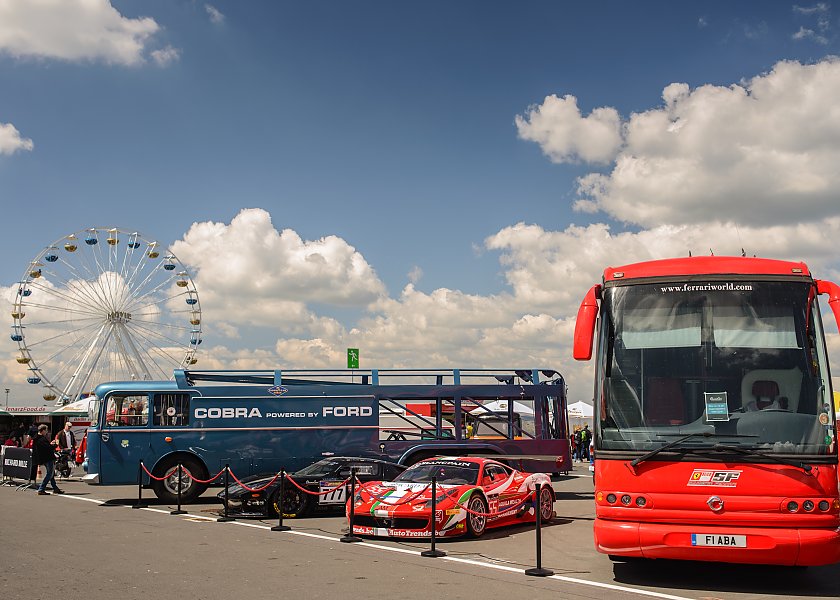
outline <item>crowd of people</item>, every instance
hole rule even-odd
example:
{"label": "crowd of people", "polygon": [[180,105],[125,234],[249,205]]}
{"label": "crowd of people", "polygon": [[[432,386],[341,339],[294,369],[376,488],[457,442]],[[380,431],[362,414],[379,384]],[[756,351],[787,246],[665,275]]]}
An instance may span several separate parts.
{"label": "crowd of people", "polygon": [[570,442],[572,450],[573,462],[590,462],[590,444],[593,438],[588,424],[582,426],[575,426],[573,431],[570,435]]}
{"label": "crowd of people", "polygon": [[22,424],[16,422],[4,443],[5,446],[27,448],[32,450],[33,476],[31,480],[35,480],[36,469],[43,468],[43,478],[37,489],[38,495],[48,495],[46,488],[50,486],[53,493],[58,494],[64,493],[58,486],[55,479],[55,464],[57,452],[66,451],[69,455],[69,460],[73,461],[76,455],[77,445],[71,422],[67,421],[64,426],[55,436],[51,436],[48,424],[33,424],[28,429]]}

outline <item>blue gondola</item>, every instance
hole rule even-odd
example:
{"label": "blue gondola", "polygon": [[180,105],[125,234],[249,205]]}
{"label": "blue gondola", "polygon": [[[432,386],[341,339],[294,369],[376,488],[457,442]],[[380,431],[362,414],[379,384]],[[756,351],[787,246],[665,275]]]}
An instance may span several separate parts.
{"label": "blue gondola", "polygon": [[42,381],[40,377],[36,377],[32,376],[34,377],[29,377],[27,378],[27,382],[31,384],[38,384]]}
{"label": "blue gondola", "polygon": [[165,263],[164,265],[164,269],[170,271],[175,269],[175,264],[173,263]]}
{"label": "blue gondola", "polygon": [[189,305],[193,305],[197,304],[198,300],[195,298],[188,298],[187,297],[186,302]]}
{"label": "blue gondola", "polygon": [[50,253],[50,254],[45,255],[44,258],[47,262],[55,262],[58,260],[58,256],[55,254]]}
{"label": "blue gondola", "polygon": [[190,342],[193,345],[200,345],[202,342],[202,340],[200,339],[191,339]]}
{"label": "blue gondola", "polygon": [[23,335],[15,333],[10,336],[12,341],[19,342],[23,341],[24,337]]}
{"label": "blue gondola", "polygon": [[94,236],[90,236],[90,237],[85,238],[85,243],[89,245],[95,245],[98,243],[98,239]]}

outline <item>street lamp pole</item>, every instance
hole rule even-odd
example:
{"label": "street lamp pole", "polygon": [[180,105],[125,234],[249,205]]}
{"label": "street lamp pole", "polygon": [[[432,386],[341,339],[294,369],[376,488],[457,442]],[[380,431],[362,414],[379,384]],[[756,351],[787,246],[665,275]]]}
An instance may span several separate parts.
{"label": "street lamp pole", "polygon": [[6,394],[5,403],[5,407],[7,410],[8,406],[8,398],[10,390],[9,388],[5,388],[5,396]]}

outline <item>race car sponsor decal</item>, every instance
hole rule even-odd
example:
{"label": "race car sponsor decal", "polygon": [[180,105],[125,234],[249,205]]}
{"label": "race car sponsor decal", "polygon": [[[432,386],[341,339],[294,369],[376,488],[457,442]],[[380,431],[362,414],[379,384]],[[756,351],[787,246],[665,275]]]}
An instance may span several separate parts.
{"label": "race car sponsor decal", "polygon": [[272,386],[267,389],[268,393],[273,395],[278,396],[282,395],[288,392],[288,388],[281,386]]}
{"label": "race car sponsor decal", "polygon": [[738,470],[716,470],[694,469],[687,484],[689,486],[731,487],[736,487],[742,471]]}

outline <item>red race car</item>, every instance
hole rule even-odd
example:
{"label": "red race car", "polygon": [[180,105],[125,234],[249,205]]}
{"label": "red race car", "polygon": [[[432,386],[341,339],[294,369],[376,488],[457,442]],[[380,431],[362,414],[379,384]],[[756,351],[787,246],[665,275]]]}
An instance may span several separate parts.
{"label": "red race car", "polygon": [[[535,491],[537,482],[542,485],[538,504],[543,522],[549,522],[554,516],[553,506],[555,499],[549,476],[543,473],[524,473],[491,459],[468,457],[439,457],[418,462],[390,482],[369,482],[356,488],[352,534],[406,538],[431,537],[431,479],[436,476],[437,496],[434,523],[437,536],[448,537],[467,534],[479,538],[489,528],[535,521]],[[349,522],[350,505],[348,500],[347,513]]]}

